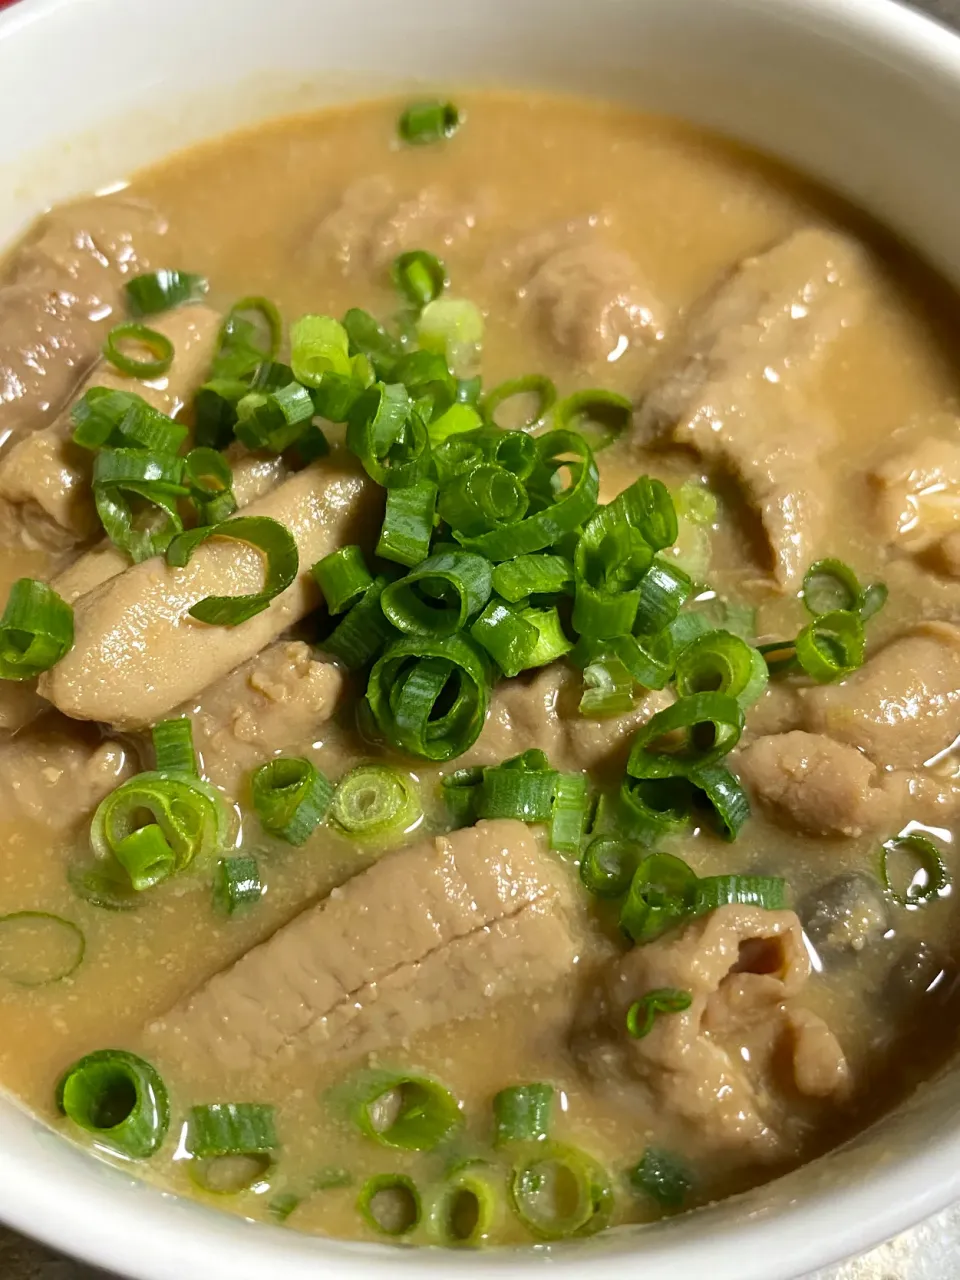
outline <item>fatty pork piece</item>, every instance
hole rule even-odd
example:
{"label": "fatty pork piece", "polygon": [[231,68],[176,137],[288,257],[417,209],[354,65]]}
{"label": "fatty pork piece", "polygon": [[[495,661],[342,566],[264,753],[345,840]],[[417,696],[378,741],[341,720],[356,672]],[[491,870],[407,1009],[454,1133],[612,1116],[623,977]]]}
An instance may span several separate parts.
{"label": "fatty pork piece", "polygon": [[185,1075],[212,1060],[236,1074],[267,1071],[288,1056],[303,1055],[320,1063],[355,1058],[401,1043],[438,1024],[484,1015],[504,996],[537,991],[572,973],[579,949],[574,932],[575,901],[557,860],[540,850],[526,826],[511,820],[486,823],[391,853],[304,912],[147,1028],[147,1044],[178,1064]]}
{"label": "fatty pork piece", "polygon": [[[636,947],[610,966],[601,988],[601,1023],[578,1044],[594,1074],[626,1073],[642,1081],[657,1105],[691,1126],[699,1141],[719,1150],[741,1150],[754,1159],[775,1161],[793,1155],[801,1143],[809,1114],[819,1106],[842,1102],[850,1090],[849,1070],[840,1044],[824,1022],[798,1002],[811,969],[799,920],[793,912],[727,905],[649,944]],[[626,1028],[628,1009],[648,992],[663,988],[687,990],[693,998],[687,1011],[659,1015],[645,1038],[630,1038]]]}
{"label": "fatty pork piece", "polygon": [[164,414],[175,418],[207,376],[216,349],[222,316],[206,306],[189,306],[151,319],[151,327],[171,340],[175,359],[166,375],[145,381],[121,373],[105,358],[98,363],[53,423],[18,442],[0,460],[0,499],[3,503],[1,524],[7,540],[59,551],[92,538],[100,527],[91,487],[94,454],[73,442],[72,404],[93,387],[135,393]]}
{"label": "fatty pork piece", "polygon": [[786,590],[797,585],[808,565],[816,559],[829,489],[826,461],[835,442],[834,424],[809,408],[806,390],[819,361],[845,328],[855,323],[865,307],[867,265],[862,251],[846,238],[825,229],[807,227],[766,251],[745,260],[694,309],[676,353],[644,399],[636,416],[636,443],[643,448],[656,443],[689,448],[736,479],[746,499],[761,519],[777,583]]}
{"label": "fatty pork piece", "polygon": [[123,313],[121,288],[125,279],[168,262],[170,251],[164,240],[168,224],[148,205],[118,195],[84,200],[51,210],[7,260],[0,288],[0,444],[18,439],[46,423],[98,355],[107,332]]}
{"label": "fatty pork piece", "polygon": [[96,720],[128,730],[150,726],[255,655],[318,605],[321,598],[309,568],[325,555],[347,543],[368,544],[382,519],[382,492],[368,480],[355,460],[338,451],[299,472],[247,508],[246,515],[272,517],[287,528],[297,543],[300,570],[294,582],[262,612],[234,627],[211,626],[190,618],[189,609],[206,596],[236,596],[258,592],[264,583],[261,552],[246,544],[215,537],[197,548],[185,568],[172,567],[160,556],[132,566],[80,598],[74,606],[75,644],[63,660],[40,677],[39,692],[59,709],[73,718]]}

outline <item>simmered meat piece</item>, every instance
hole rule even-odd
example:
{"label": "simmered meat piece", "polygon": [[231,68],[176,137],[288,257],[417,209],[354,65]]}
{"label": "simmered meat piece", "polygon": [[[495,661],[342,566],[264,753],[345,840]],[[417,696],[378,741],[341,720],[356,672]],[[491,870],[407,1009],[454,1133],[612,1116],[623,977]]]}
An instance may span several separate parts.
{"label": "simmered meat piece", "polygon": [[[729,905],[689,924],[683,930],[634,949],[613,964],[604,981],[604,1018],[631,1071],[647,1085],[656,1104],[693,1126],[699,1139],[715,1148],[745,1148],[757,1159],[780,1159],[795,1149],[803,1127],[802,1117],[781,1106],[780,1098],[801,1095],[841,1099],[849,1087],[848,1069],[839,1043],[818,1017],[794,1004],[811,971],[798,918],[791,912]],[[693,999],[687,1011],[658,1015],[648,1036],[633,1040],[626,1031],[627,1011],[644,994],[664,987],[688,991]]]}
{"label": "simmered meat piece", "polygon": [[100,740],[96,733],[87,733],[52,716],[0,745],[0,808],[7,818],[17,814],[45,825],[54,831],[65,832],[89,816],[100,800],[136,769],[136,763],[120,743]]}
{"label": "simmered meat piece", "polygon": [[300,747],[315,739],[322,724],[334,714],[344,683],[340,668],[315,658],[309,645],[298,641],[278,641],[203,692],[198,699],[172,713],[189,715],[193,723],[194,743],[200,757],[204,776],[236,798],[243,775],[276,754]]}
{"label": "simmered meat piece", "polygon": [[439,255],[464,241],[476,225],[477,211],[473,204],[461,203],[441,188],[431,185],[411,194],[399,194],[389,179],[381,175],[372,175],[358,181],[345,190],[338,205],[323,217],[311,238],[308,254],[325,267],[333,258],[346,274],[384,271],[398,254],[415,249],[425,249]]}
{"label": "simmered meat piece", "polygon": [[839,234],[812,227],[797,232],[773,248],[741,263],[693,312],[675,358],[644,399],[637,416],[637,443],[659,442],[689,448],[735,477],[760,517],[771,549],[775,577],[783,588],[794,586],[816,554],[829,476],[823,465],[835,440],[834,425],[810,409],[804,389],[820,357],[863,310],[865,265],[862,251]]}
{"label": "simmered meat piece", "polygon": [[673,702],[673,695],[666,691],[650,691],[632,711],[612,718],[593,720],[581,715],[578,708],[582,692],[582,675],[559,661],[528,676],[500,683],[493,692],[485,726],[476,743],[456,765],[493,765],[534,745],[545,751],[552,766],[563,770],[602,769],[612,772],[623,769],[633,734],[651,715]]}
{"label": "simmered meat piece", "polygon": [[568,973],[577,953],[569,916],[574,906],[561,869],[521,823],[501,820],[432,839],[387,856],[306,911],[147,1029],[149,1038],[188,1070],[189,1064],[211,1058],[235,1073],[268,1068],[285,1055],[303,1051],[319,1063],[403,1043],[430,1026],[480,1015],[505,995],[536,991]]}
{"label": "simmered meat piece", "polygon": [[[11,523],[19,537],[28,546],[41,545],[59,549],[90,539],[100,527],[91,489],[93,453],[73,443],[72,399],[53,423],[17,443],[0,460],[0,498],[15,509],[4,518]],[[76,399],[93,387],[134,392],[164,414],[175,417],[206,377],[216,349],[222,316],[206,306],[189,306],[152,318],[150,326],[171,340],[176,355],[167,375],[146,382],[122,374],[104,359],[97,364],[77,392]]]}
{"label": "simmered meat piece", "polygon": [[167,265],[166,222],[149,206],[119,195],[85,200],[51,210],[9,260],[0,292],[0,444],[28,433],[48,420],[97,356],[105,336],[121,309],[122,281],[153,266]]}
{"label": "simmered meat piece", "polygon": [[890,817],[890,799],[880,787],[875,764],[857,749],[821,734],[796,731],[756,739],[738,753],[735,768],[753,796],[787,825],[815,835],[853,836],[884,827]]}
{"label": "simmered meat piece", "polygon": [[797,911],[808,937],[818,953],[856,954],[882,937],[890,923],[889,903],[881,885],[874,877],[861,873],[845,873],[835,877],[805,896]]}
{"label": "simmered meat piece", "polygon": [[234,627],[209,626],[189,618],[189,608],[210,594],[236,596],[259,592],[263,581],[262,555],[251,546],[228,539],[212,539],[198,547],[185,568],[174,568],[158,557],[133,566],[83,596],[75,605],[75,645],[63,660],[40,678],[39,692],[67,715],[132,728],[147,727],[255,655],[316,606],[320,600],[310,567],[326,554],[347,543],[369,544],[382,519],[382,496],[352,459],[338,453],[313,463],[247,508],[247,515],[273,517],[290,531],[298,545],[300,570],[295,582],[261,613]]}
{"label": "simmered meat piece", "polygon": [[925,623],[879,650],[865,665],[839,684],[821,686],[803,691],[805,727],[860,749],[875,763],[884,768],[914,770],[949,748],[960,733],[960,631],[947,623]]}
{"label": "simmered meat piece", "polygon": [[914,447],[889,458],[870,473],[871,484],[876,494],[877,525],[885,539],[913,552],[924,551],[960,524],[960,445],[946,439],[928,436]]}
{"label": "simmered meat piece", "polygon": [[928,559],[931,566],[934,570],[949,578],[960,579],[960,531],[955,531],[944,536],[930,551]]}

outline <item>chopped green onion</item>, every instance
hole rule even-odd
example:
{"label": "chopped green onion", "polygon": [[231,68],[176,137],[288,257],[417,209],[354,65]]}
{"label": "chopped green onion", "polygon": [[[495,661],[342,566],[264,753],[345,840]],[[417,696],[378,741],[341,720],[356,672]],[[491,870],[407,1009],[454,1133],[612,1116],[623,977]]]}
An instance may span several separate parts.
{"label": "chopped green onion", "polygon": [[598,718],[620,715],[630,711],[634,705],[634,679],[624,663],[618,657],[610,656],[590,663],[584,669],[584,691],[579,704],[579,713],[586,717]]}
{"label": "chopped green onion", "polygon": [[[124,374],[144,380],[160,377],[167,373],[173,362],[175,352],[172,342],[162,333],[138,322],[124,322],[112,328],[102,349],[103,357]],[[121,349],[121,344],[134,343],[149,353],[146,358],[133,356]]]}
{"label": "chopped green onion", "polygon": [[298,442],[311,423],[315,413],[314,401],[309,390],[297,381],[291,381],[285,385],[269,392],[251,391],[238,402],[235,432],[238,439],[252,451],[263,449],[279,454]]}
{"label": "chopped green onion", "polygon": [[398,839],[414,827],[422,817],[421,797],[410,775],[385,765],[369,764],[356,766],[341,778],[335,789],[329,812],[330,821],[341,834],[360,844],[377,844]]}
{"label": "chopped green onion", "polygon": [[[427,428],[430,442],[435,451],[452,437],[476,432],[483,425],[480,415],[473,406],[457,402],[453,404],[438,416],[431,419]],[[435,457],[439,474],[446,476],[442,466]]]}
{"label": "chopped green onion", "polygon": [[295,379],[305,387],[320,388],[325,378],[330,374],[350,377],[349,337],[344,325],[331,316],[306,314],[293,324],[290,331],[291,351],[290,363]]}
{"label": "chopped green onion", "polygon": [[757,650],[765,660],[769,676],[783,675],[800,669],[800,665],[797,659],[795,640],[784,640],[759,644]]}
{"label": "chopped green onion", "polygon": [[174,773],[191,775],[195,777],[199,775],[193,742],[192,723],[187,716],[159,721],[152,729],[151,733],[155,756],[155,765],[157,773]]}
{"label": "chopped green onion", "polygon": [[818,616],[801,630],[795,641],[796,658],[807,675],[821,683],[828,683],[845,677],[863,665],[865,646],[863,622],[859,613],[838,610]]}
{"label": "chopped green onion", "polygon": [[601,639],[593,637],[581,637],[570,658],[585,671],[591,664],[617,661],[628,671],[634,682],[650,689],[661,689],[667,684],[674,671],[675,659],[674,647],[669,631],[664,631],[657,635],[640,638],[632,636],[620,636]]}
{"label": "chopped green onion", "polygon": [[481,403],[481,409],[486,420],[495,426],[501,426],[497,419],[497,411],[510,400],[535,398],[534,406],[521,422],[508,424],[509,428],[530,431],[542,426],[547,414],[556,402],[557,394],[555,385],[551,379],[541,375],[527,375],[500,384],[487,393]]}
{"label": "chopped green onion", "polygon": [[342,323],[348,335],[352,355],[365,355],[370,361],[379,379],[390,380],[397,362],[404,352],[398,340],[392,336],[367,312],[353,307],[345,313]]}
{"label": "chopped green onion", "polygon": [[347,446],[359,459],[367,472],[376,483],[387,488],[410,486],[423,478],[430,461],[430,448],[426,429],[402,384],[386,385],[378,382],[362,394],[351,409],[346,438]]}
{"label": "chopped green onion", "polygon": [[253,855],[238,855],[219,859],[214,872],[213,889],[214,906],[221,914],[229,917],[238,914],[261,900],[263,889],[257,861]]}
{"label": "chopped green onion", "polygon": [[583,836],[590,813],[589,786],[587,777],[582,773],[560,773],[557,777],[554,794],[554,803],[551,818],[550,849],[573,856],[579,852]]}
{"label": "chopped green onion", "polygon": [[800,595],[808,612],[815,617],[838,610],[850,611],[859,610],[861,591],[859,579],[849,565],[838,559],[824,559],[816,562],[809,567],[804,577]]}
{"label": "chopped green onion", "polygon": [[238,596],[207,596],[189,609],[190,616],[212,625],[235,626],[267,609],[271,601],[293,584],[299,569],[299,555],[295,539],[282,524],[269,517],[246,517],[240,516],[213,526],[181,534],[172,541],[167,550],[167,563],[177,567],[186,566],[197,546],[213,537],[238,540],[253,546],[265,554],[267,560],[263,587],[259,592]]}
{"label": "chopped green onion", "polygon": [[628,634],[632,631],[638,607],[642,582],[652,563],[652,551],[638,530],[626,524],[615,524],[606,532],[602,513],[590,521],[578,543],[575,554],[575,602],[571,625],[583,636],[600,639]]}
{"label": "chopped green onion", "polygon": [[531,659],[538,645],[540,632],[537,627],[504,601],[494,597],[470,628],[470,635],[491,656],[505,676],[512,678],[531,665]]}
{"label": "chopped green onion", "polygon": [[198,510],[199,522],[204,525],[220,523],[236,511],[237,505],[233,490],[233,473],[225,457],[215,449],[200,446],[191,450],[184,460],[183,479]]}
{"label": "chopped green onion", "polygon": [[481,350],[485,331],[483,315],[479,308],[470,300],[448,297],[439,297],[430,302],[423,308],[417,323],[417,339],[422,350],[433,352],[443,357],[451,370],[459,374],[474,364]]}
{"label": "chopped green onion", "polygon": [[635,778],[659,778],[684,775],[690,768],[708,765],[716,762],[736,745],[744,726],[744,713],[735,698],[720,692],[707,692],[688,695],[650,718],[635,736],[627,767],[628,774]]}
{"label": "chopped green onion", "polygon": [[56,1108],[81,1129],[93,1135],[97,1142],[119,1154],[134,1159],[142,1159],[153,1155],[161,1146],[169,1128],[170,1112],[167,1091],[159,1075],[150,1064],[133,1054],[122,1050],[106,1049],[86,1055],[71,1066],[61,1078],[56,1088]]}
{"label": "chopped green onion", "polygon": [[186,1146],[191,1155],[198,1160],[224,1156],[269,1154],[278,1148],[273,1106],[253,1103],[217,1103],[190,1107],[188,1120]]}
{"label": "chopped green onion", "polygon": [[627,1033],[634,1039],[644,1039],[652,1030],[656,1019],[659,1015],[682,1012],[690,1008],[693,998],[689,991],[673,988],[659,988],[650,991],[629,1007],[626,1018]]}
{"label": "chopped green onion", "polygon": [[444,637],[462,630],[468,620],[482,609],[491,593],[491,565],[482,557],[456,549],[438,551],[425,560],[403,578],[386,587],[381,598],[382,611],[394,627],[405,634],[413,636]]}
{"label": "chopped green onion", "polygon": [[84,901],[101,909],[116,911],[134,911],[143,903],[141,897],[132,889],[129,878],[118,863],[101,865],[75,864],[68,866],[67,879],[75,894]]}
{"label": "chopped green onion", "polygon": [[657,556],[641,582],[634,632],[640,635],[652,635],[662,631],[674,622],[681,608],[688,598],[693,588],[692,579],[680,568]]}
{"label": "chopped green onion", "polygon": [[127,281],[124,286],[129,311],[136,318],[160,313],[190,302],[200,301],[207,293],[209,286],[205,277],[195,273],[163,269],[136,276]]}
{"label": "chopped green onion", "polygon": [[692,913],[698,878],[689,866],[681,859],[671,854],[657,853],[648,856],[640,862],[634,874],[620,914],[621,929],[636,943],[649,943]]}
{"label": "chopped green onion", "polygon": [[[95,857],[110,865],[118,864],[126,870],[135,890],[142,891],[190,865],[195,859],[211,857],[219,853],[226,843],[228,825],[226,808],[221,794],[209,784],[188,775],[144,772],[123,783],[101,801],[96,810],[91,825],[90,840]],[[141,821],[146,814],[152,820],[147,823]]]}
{"label": "chopped green onion", "polygon": [[749,800],[742,786],[730,771],[721,764],[715,763],[690,769],[687,774],[689,781],[697,788],[698,796],[707,802],[712,809],[722,837],[728,840],[734,840],[751,813]]}
{"label": "chopped green onion", "polygon": [[865,587],[861,593],[859,608],[861,619],[865,622],[883,608],[887,600],[889,592],[886,584],[879,582],[874,582]]}
{"label": "chopped green onion", "polygon": [[176,454],[189,433],[187,429],[156,409],[135,393],[93,386],[71,408],[71,418],[74,424],[73,440],[77,445],[92,450],[121,447],[143,449],[156,454]]}
{"label": "chopped green onion", "polygon": [[290,844],[301,846],[324,819],[330,807],[334,789],[329,780],[309,761],[301,757],[281,757],[270,760],[253,771],[250,786],[254,807],[265,830]]}
{"label": "chopped green onion", "polygon": [[681,650],[677,660],[675,677],[678,695],[682,697],[701,692],[716,691],[736,698],[744,710],[756,702],[766,685],[768,676],[767,666],[760,652],[729,631],[717,630],[702,634]]}
{"label": "chopped green onion", "polygon": [[485,819],[512,818],[529,823],[550,821],[553,811],[554,797],[559,777],[558,771],[550,767],[546,756],[540,749],[531,748],[497,766],[485,768],[477,802],[477,816]]}
{"label": "chopped green onion", "polygon": [[436,1244],[451,1247],[478,1247],[489,1239],[498,1219],[503,1196],[502,1183],[493,1168],[480,1161],[473,1161],[451,1174],[432,1195],[426,1214],[427,1235]]}
{"label": "chopped green onion", "polygon": [[86,944],[84,934],[76,924],[60,916],[40,911],[20,911],[0,916],[0,977],[20,987],[38,987],[61,981],[76,972],[83,960]]}
{"label": "chopped green onion", "polygon": [[[107,536],[117,546],[131,555],[135,562],[140,562],[164,551],[184,526],[177,509],[178,500],[189,495],[189,489],[182,484],[184,459],[171,455],[160,455],[141,449],[117,448],[103,450],[96,455],[93,471],[93,490],[97,511]],[[129,498],[138,498],[149,504],[147,512],[135,514]]]}
{"label": "chopped green onion", "polygon": [[458,475],[441,489],[438,506],[439,516],[450,526],[461,541],[494,531],[506,525],[512,525],[522,519],[529,505],[527,494],[521,482],[507,468],[491,463],[482,463]]}
{"label": "chopped green onion", "polygon": [[443,778],[441,783],[442,793],[452,828],[456,829],[474,824],[477,818],[476,808],[484,770],[480,765],[457,770]]}
{"label": "chopped green onion", "polygon": [[698,879],[695,887],[692,910],[692,915],[702,915],[724,906],[737,904],[758,907],[769,910],[781,910],[787,907],[785,882],[782,878],[744,875],[718,875]]}
{"label": "chopped green onion", "polygon": [[74,610],[48,585],[32,578],[20,578],[12,585],[0,623],[0,679],[19,681],[31,679],[54,666],[72,648],[74,640]]}
{"label": "chopped green onion", "polygon": [[622,781],[617,805],[619,818],[617,829],[623,834],[646,846],[665,834],[684,828],[691,820],[696,793],[692,785],[685,777],[677,776],[648,779],[639,779],[627,776]]}
{"label": "chopped green onion", "polygon": [[574,583],[574,565],[564,556],[548,554],[523,555],[496,565],[493,574],[493,589],[511,603],[516,603],[534,594],[548,594],[569,593]]}
{"label": "chopped green onion", "polygon": [[427,100],[413,103],[402,112],[398,122],[398,132],[402,141],[416,145],[430,144],[452,136],[461,125],[461,117],[457,108],[453,103],[436,100]]}
{"label": "chopped green onion", "polygon": [[396,633],[383,614],[380,602],[383,591],[388,584],[388,578],[378,575],[361,599],[345,615],[334,630],[322,643],[322,647],[345,665],[349,670],[358,670],[371,662]]}
{"label": "chopped green onion", "polygon": [[430,542],[433,535],[438,488],[431,480],[424,479],[404,488],[394,488],[387,491],[384,521],[376,550],[377,556],[410,567],[418,564],[428,557]]}
{"label": "chopped green onion", "polygon": [[[950,875],[938,850],[931,840],[919,834],[913,833],[886,841],[881,849],[880,876],[884,888],[900,906],[915,907],[941,896],[951,883]],[[902,865],[905,861],[909,876],[899,876],[901,883],[906,879],[906,888],[902,891],[895,887],[892,873],[896,868],[891,866],[891,860],[896,857]]]}
{"label": "chopped green onion", "polygon": [[414,306],[421,308],[441,295],[448,282],[444,263],[434,255],[424,250],[415,250],[400,254],[391,265],[391,277],[395,286]]}
{"label": "chopped green onion", "polygon": [[596,389],[575,392],[557,403],[554,409],[554,423],[556,428],[575,431],[584,436],[595,453],[604,449],[621,435],[630,423],[633,410],[632,402],[626,397],[613,392]]}
{"label": "chopped green onion", "polygon": [[540,609],[531,606],[517,612],[520,618],[534,626],[538,633],[538,639],[533,651],[529,656],[527,667],[533,668],[546,665],[565,655],[573,649],[573,644],[564,633],[557,608],[553,607]]}
{"label": "chopped green onion", "polygon": [[420,1195],[412,1179],[402,1174],[380,1174],[370,1178],[364,1183],[357,1201],[357,1208],[363,1219],[374,1230],[387,1236],[398,1237],[407,1235],[419,1225],[422,1215],[422,1207]]}
{"label": "chopped green onion", "polygon": [[362,549],[356,545],[348,545],[326,556],[313,566],[311,572],[321,591],[330,614],[335,615],[345,612],[367,593],[374,580],[369,572]]}
{"label": "chopped green onion", "polygon": [[476,406],[480,401],[482,390],[482,379],[478,374],[470,377],[458,379],[457,386],[457,403],[464,405]]}
{"label": "chopped green onion", "polygon": [[635,1191],[649,1196],[658,1202],[663,1208],[675,1210],[680,1209],[689,1194],[693,1181],[687,1166],[680,1158],[668,1152],[652,1147],[647,1147],[640,1161],[629,1173],[629,1183]]}
{"label": "chopped green onion", "polygon": [[[228,373],[225,365],[234,355],[230,348],[235,348],[236,353],[247,366],[242,372],[251,372],[262,360],[274,360],[280,348],[282,340],[282,320],[279,310],[273,302],[262,296],[248,296],[239,300],[233,305],[221,331],[221,352],[215,364],[214,377],[243,376],[240,372]],[[256,317],[256,322],[245,318],[248,314]],[[252,354],[254,361],[253,367],[248,366]],[[257,329],[257,320],[261,327],[261,333]],[[265,343],[255,339],[266,338]]]}
{"label": "chopped green onion", "polygon": [[580,864],[580,878],[587,890],[596,897],[612,899],[622,897],[629,888],[638,864],[638,853],[634,844],[616,835],[603,834],[593,838],[585,851]]}
{"label": "chopped green onion", "polygon": [[464,634],[441,637],[399,637],[391,642],[371,670],[366,693],[367,703],[380,730],[397,751],[439,762],[461,754],[477,740],[486,717],[490,688],[489,664],[484,652]]}
{"label": "chopped green onion", "polygon": [[509,1187],[511,1204],[518,1218],[535,1235],[546,1240],[593,1234],[607,1225],[613,1209],[613,1193],[608,1175],[593,1158],[574,1148],[557,1144],[536,1145],[529,1157],[515,1165],[510,1174]]}
{"label": "chopped green onion", "polygon": [[544,1140],[548,1137],[551,1124],[554,1089],[550,1084],[538,1082],[505,1088],[496,1094],[493,1100],[494,1126],[494,1145],[500,1146],[513,1142],[528,1142]]}
{"label": "chopped green onion", "polygon": [[274,1197],[268,1204],[267,1208],[271,1217],[279,1223],[285,1222],[302,1203],[302,1197],[294,1193],[283,1193]]}
{"label": "chopped green onion", "polygon": [[462,1117],[459,1103],[451,1092],[429,1077],[370,1070],[336,1091],[347,1098],[350,1118],[363,1134],[381,1145],[403,1150],[429,1151],[436,1147],[461,1125]]}

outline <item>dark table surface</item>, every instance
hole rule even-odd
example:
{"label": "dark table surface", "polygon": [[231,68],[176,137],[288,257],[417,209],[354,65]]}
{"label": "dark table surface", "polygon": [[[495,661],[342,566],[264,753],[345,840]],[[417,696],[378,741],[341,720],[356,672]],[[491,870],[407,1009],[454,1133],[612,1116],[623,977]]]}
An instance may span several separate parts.
{"label": "dark table surface", "polygon": [[[955,1207],[858,1260],[821,1273],[808,1280],[952,1280],[959,1275],[958,1254],[960,1250],[960,1207]],[[56,1254],[0,1226],[0,1280],[108,1280],[105,1274]],[[960,0],[917,0],[914,6],[960,28]],[[1,10],[13,0],[0,0]]]}

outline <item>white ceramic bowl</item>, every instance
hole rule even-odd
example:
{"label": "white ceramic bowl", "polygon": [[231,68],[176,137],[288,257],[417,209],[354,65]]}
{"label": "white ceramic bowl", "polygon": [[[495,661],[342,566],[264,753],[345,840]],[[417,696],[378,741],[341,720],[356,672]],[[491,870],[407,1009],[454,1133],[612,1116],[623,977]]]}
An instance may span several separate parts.
{"label": "white ceramic bowl", "polygon": [[[354,94],[389,91],[429,73],[436,88],[494,82],[594,93],[685,116],[778,155],[857,200],[909,239],[955,282],[960,280],[960,39],[886,0],[162,0],[26,0],[0,17],[0,244],[52,200],[101,186],[185,143],[265,116]],[[645,1280],[786,1280],[866,1248],[960,1197],[960,1069],[924,1087],[910,1103],[841,1150],[763,1189],[652,1228],[623,1230],[555,1251],[549,1263],[554,1271],[617,1280],[635,1270]],[[150,1189],[91,1159],[0,1098],[0,1218],[60,1248],[139,1280],[312,1280],[320,1276],[379,1280],[405,1273],[520,1278],[545,1265],[543,1253],[439,1254],[335,1243],[236,1220]]]}

